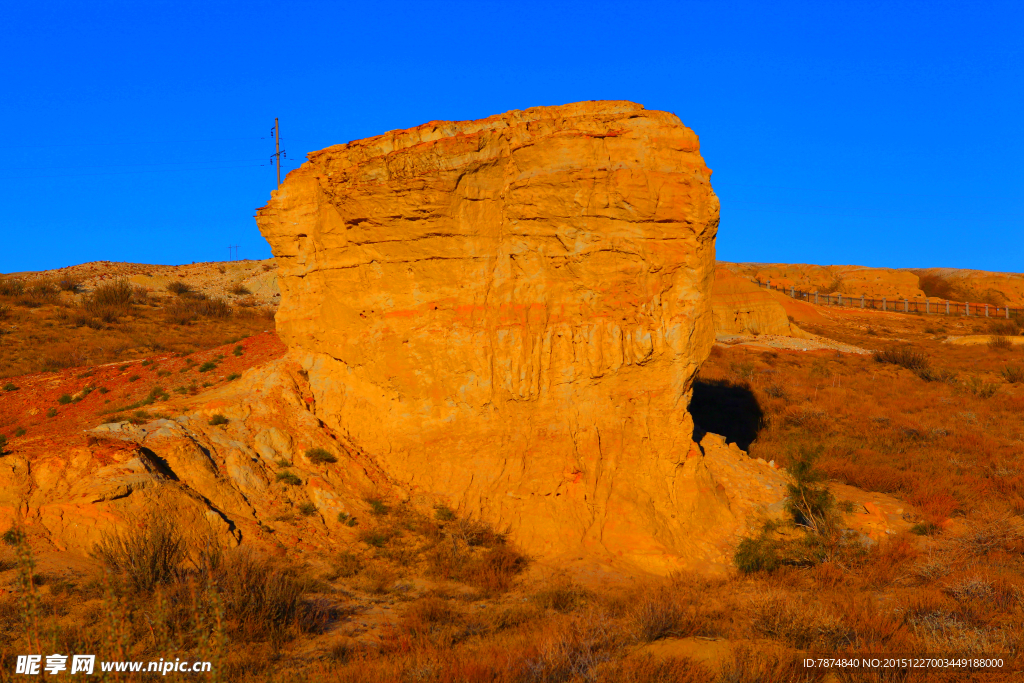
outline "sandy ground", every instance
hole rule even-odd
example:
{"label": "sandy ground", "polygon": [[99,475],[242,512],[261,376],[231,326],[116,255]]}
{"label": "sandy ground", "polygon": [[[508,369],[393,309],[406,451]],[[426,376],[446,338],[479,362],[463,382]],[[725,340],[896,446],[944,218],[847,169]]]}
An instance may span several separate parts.
{"label": "sandy ground", "polygon": [[772,349],[781,349],[795,351],[818,351],[822,350],[856,354],[867,354],[871,352],[858,347],[822,337],[814,337],[806,339],[774,335],[760,335],[756,336],[719,334],[716,338],[716,343],[721,345],[730,346],[739,345],[750,348],[767,350]]}

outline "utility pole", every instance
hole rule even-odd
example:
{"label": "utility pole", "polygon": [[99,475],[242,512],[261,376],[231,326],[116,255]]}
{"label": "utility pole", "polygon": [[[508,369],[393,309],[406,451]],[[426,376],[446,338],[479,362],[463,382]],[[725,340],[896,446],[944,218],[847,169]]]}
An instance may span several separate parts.
{"label": "utility pole", "polygon": [[272,133],[275,137],[276,145],[276,152],[271,157],[271,164],[273,165],[276,157],[277,167],[277,187],[280,188],[281,180],[281,159],[286,157],[286,153],[280,149],[280,140],[279,119],[275,116],[275,123],[272,129]]}
{"label": "utility pole", "polygon": [[[229,260],[233,260],[237,259],[238,253],[238,249],[240,245],[229,245],[228,250],[229,248]],[[232,254],[232,250],[234,250],[233,256]]]}

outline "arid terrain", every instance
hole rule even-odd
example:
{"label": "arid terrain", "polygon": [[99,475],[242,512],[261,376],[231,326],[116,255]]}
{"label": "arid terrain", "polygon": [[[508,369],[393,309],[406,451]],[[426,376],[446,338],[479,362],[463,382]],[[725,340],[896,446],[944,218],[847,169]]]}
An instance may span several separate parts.
{"label": "arid terrain", "polygon": [[[694,135],[673,116],[619,101],[512,112],[474,122],[439,122],[326,149],[290,175],[257,219],[275,260],[170,266],[100,263],[0,277],[0,681],[13,680],[19,654],[90,653],[108,661],[209,660],[214,681],[660,682],[909,681],[1016,680],[1007,672],[807,669],[800,662],[816,655],[994,655],[1017,664],[1024,644],[1024,375],[1023,320],[931,316],[817,306],[751,285],[757,276],[836,288],[874,281],[870,292],[979,294],[1015,304],[1012,276],[930,270],[917,272],[715,263],[718,205]],[[149,680],[153,674],[107,673],[108,680]]]}
{"label": "arid terrain", "polygon": [[[308,518],[298,510],[273,523],[291,539],[251,570],[273,577],[300,599],[279,621],[225,610],[222,680],[415,680],[571,680],[582,671],[595,680],[661,681],[722,680],[802,680],[792,656],[809,651],[913,652],[958,650],[1016,652],[1024,625],[1022,541],[1024,406],[1023,350],[947,343],[946,338],[997,332],[978,320],[809,307],[795,320],[810,333],[872,351],[908,345],[926,358],[933,377],[862,354],[774,349],[754,335],[716,344],[696,383],[692,408],[698,425],[783,468],[802,452],[821,449],[817,463],[839,501],[851,501],[843,525],[874,535],[863,547],[820,553],[771,569],[709,577],[684,572],[659,581],[514,559],[508,572],[453,571],[441,552],[494,545],[494,535],[440,508],[432,517],[387,503],[355,522],[353,538],[326,551],[293,552]],[[94,328],[62,320],[76,310],[67,297],[25,306],[14,296],[3,296],[5,342],[19,333],[34,344],[30,355],[14,344],[5,343],[2,434],[8,438],[0,465],[29,462],[87,439],[82,430],[107,422],[174,416],[202,397],[201,393],[285,352],[266,320],[237,307],[230,316],[166,325],[159,350],[140,343],[100,362],[14,375],[30,359],[58,357],[70,331],[83,332],[82,344],[102,350],[150,325],[160,325],[177,295],[152,292],[116,321]],[[140,591],[105,577],[103,560],[43,544],[32,546],[35,562],[30,623],[55,652],[92,642],[97,650],[121,637],[125,653],[158,652],[146,616],[152,604],[199,581],[195,576]],[[8,533],[2,563],[5,670],[28,639],[15,539]],[[186,600],[177,624],[193,630],[200,606]],[[190,634],[177,632],[183,647],[200,647]],[[932,677],[912,680],[968,680],[960,674]]]}

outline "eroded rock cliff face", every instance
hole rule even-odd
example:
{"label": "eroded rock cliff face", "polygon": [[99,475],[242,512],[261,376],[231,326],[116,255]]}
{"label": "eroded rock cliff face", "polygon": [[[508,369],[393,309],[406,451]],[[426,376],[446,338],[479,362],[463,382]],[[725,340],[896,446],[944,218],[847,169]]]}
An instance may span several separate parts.
{"label": "eroded rock cliff face", "polygon": [[[240,379],[174,404],[174,419],[102,425],[61,455],[8,456],[0,472],[0,524],[24,524],[60,549],[88,550],[102,535],[156,509],[228,545],[244,543],[276,552],[325,553],[359,542],[350,517],[370,520],[368,499],[379,497],[425,507],[440,503],[509,531],[513,540],[536,558],[608,562],[651,571],[727,569],[736,542],[762,514],[780,511],[785,479],[776,469],[710,433],[695,444],[688,407],[694,375],[713,344],[712,288],[718,205],[695,135],[673,115],[626,102],[595,102],[517,111],[474,122],[440,122],[326,149],[292,172],[257,219],[278,260],[282,302],[276,321],[287,355],[247,370]],[[318,447],[332,454],[327,461],[309,455]]]}
{"label": "eroded rock cliff face", "polygon": [[789,336],[803,338],[809,336],[802,329],[791,323],[783,306],[770,291],[761,288],[746,278],[736,276],[730,269],[720,267],[716,271],[712,300],[712,306],[715,330],[717,334],[735,335],[762,334]]}
{"label": "eroded rock cliff face", "polygon": [[585,545],[658,563],[694,543],[694,535],[723,523],[729,514],[698,456],[687,410],[691,381],[714,339],[710,302],[719,207],[695,135],[673,115],[626,102],[589,102],[516,111],[474,122],[438,122],[322,150],[290,175],[256,219],[279,262],[282,300],[277,331],[307,368],[317,416],[344,438],[351,449],[371,454],[401,488],[511,526],[527,549],[554,552]]}

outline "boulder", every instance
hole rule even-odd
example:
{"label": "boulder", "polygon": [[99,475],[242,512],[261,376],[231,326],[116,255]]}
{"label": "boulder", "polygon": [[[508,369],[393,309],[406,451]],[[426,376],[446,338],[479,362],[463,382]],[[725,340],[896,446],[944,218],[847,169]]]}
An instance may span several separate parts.
{"label": "boulder", "polygon": [[[59,549],[88,550],[104,533],[144,519],[155,507],[195,534],[287,553],[329,553],[358,541],[351,517],[367,520],[374,497],[423,507],[445,503],[461,516],[490,522],[535,558],[596,561],[661,573],[678,569],[725,570],[738,537],[764,514],[778,513],[785,480],[771,464],[755,460],[711,433],[695,443],[689,405],[692,383],[714,340],[712,292],[719,207],[695,135],[673,115],[626,102],[590,102],[517,111],[472,122],[436,122],[322,150],[286,178],[256,219],[277,257],[281,299],[276,328],[290,349],[284,356],[246,371],[241,378],[176,404],[174,419],[103,425],[60,451],[40,447],[31,463],[10,456],[0,461],[0,524],[24,524]],[[333,458],[311,458],[312,449],[325,449]]]}
{"label": "boulder", "polygon": [[725,494],[717,490],[693,440],[688,406],[691,384],[714,339],[711,296],[719,205],[695,135],[673,115],[626,102],[587,102],[515,111],[473,122],[438,122],[324,149],[291,174],[256,218],[277,259],[282,297],[277,330],[309,377],[314,415],[340,436],[349,451],[369,454],[399,489],[509,528],[524,548],[539,555],[590,550],[627,557],[651,569],[678,563],[695,545],[736,526]]}

